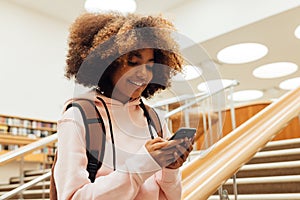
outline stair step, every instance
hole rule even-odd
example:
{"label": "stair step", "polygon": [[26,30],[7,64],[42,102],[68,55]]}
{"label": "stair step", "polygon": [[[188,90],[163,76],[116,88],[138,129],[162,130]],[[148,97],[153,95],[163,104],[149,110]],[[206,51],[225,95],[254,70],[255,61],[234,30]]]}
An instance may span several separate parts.
{"label": "stair step", "polygon": [[[272,162],[276,162],[291,161],[300,160],[300,148],[294,148],[292,149],[281,149],[277,150],[263,151],[257,152],[254,156],[247,164],[263,163]],[[201,157],[205,155],[209,152],[209,148],[208,150],[204,150],[192,151],[189,156],[189,160],[193,160],[195,158],[200,156]]]}
{"label": "stair step", "polygon": [[[20,177],[11,177],[9,181],[12,185],[13,184],[20,183]],[[28,182],[40,176],[30,176],[28,177],[24,177],[24,182]]]}
{"label": "stair step", "polygon": [[[242,178],[238,178],[237,181],[238,184],[249,184],[266,183],[273,183],[278,182],[276,183],[293,182],[299,182],[300,185],[300,175],[294,175],[292,176],[280,176],[264,177],[260,177]],[[230,179],[224,184],[231,184],[234,182],[232,181],[234,180]],[[299,184],[299,188],[300,190],[300,186]]]}
{"label": "stair step", "polygon": [[[8,184],[4,185],[0,185],[0,191],[9,191],[16,188],[17,187],[21,185],[19,184]],[[43,185],[47,188],[51,187],[50,186],[50,181],[46,181],[44,182],[40,182],[30,188],[33,189],[40,189],[44,186]]]}
{"label": "stair step", "polygon": [[33,170],[25,171],[24,174],[25,178],[27,176],[31,176],[42,175],[52,170],[50,169],[42,169],[40,170]]}
{"label": "stair step", "polygon": [[[39,189],[37,190],[27,190],[23,191],[23,198],[26,199],[31,199],[42,198],[43,192],[45,196],[45,198],[49,198],[50,190],[51,189],[47,189],[41,190],[43,189]],[[18,195],[15,196],[10,199],[14,199],[17,198],[18,200]],[[0,196],[6,193],[7,192],[0,192]]]}
{"label": "stair step", "polygon": [[23,192],[24,195],[35,194],[42,194],[44,191],[45,194],[49,194],[50,193],[50,189],[46,189],[44,190],[40,189],[38,190],[27,190]]}
{"label": "stair step", "polygon": [[269,163],[249,164],[242,166],[240,170],[236,173],[238,178],[247,177],[254,177],[269,176],[296,175],[300,175],[300,160],[298,161],[277,162]]}
{"label": "stair step", "polygon": [[274,156],[274,157],[290,155],[299,155],[300,151],[300,148],[294,148],[296,149],[291,149],[277,150],[267,151],[259,152],[254,156],[255,158],[266,157]]}
{"label": "stair step", "polygon": [[[300,175],[295,175],[291,176],[281,176],[263,177],[241,178],[236,179],[237,184],[238,194],[251,194],[284,193],[300,193]],[[227,190],[229,194],[233,194],[233,190],[232,186],[234,180],[230,179],[223,185],[223,188]]]}
{"label": "stair step", "polygon": [[[299,200],[300,198],[300,193],[285,193],[283,194],[250,194],[252,195],[242,194],[238,195],[238,200]],[[217,195],[212,195],[212,196],[207,199],[209,200],[220,200],[220,197]],[[234,199],[234,195],[229,195],[229,199]]]}
{"label": "stair step", "polygon": [[300,167],[300,160],[298,160],[296,161],[278,162],[271,163],[267,163],[251,164],[245,165],[240,169],[243,170],[250,170],[263,169],[267,170],[277,168],[285,168]]}
{"label": "stair step", "polygon": [[285,149],[300,148],[300,138],[292,138],[294,139],[289,139],[273,141],[270,142],[266,145],[267,146],[260,151],[278,150],[281,149]]}
{"label": "stair step", "polygon": [[300,148],[296,148],[292,149],[276,150],[275,150],[259,152],[255,154],[255,155],[247,164],[261,163],[274,162],[280,162],[287,161],[300,160]]}

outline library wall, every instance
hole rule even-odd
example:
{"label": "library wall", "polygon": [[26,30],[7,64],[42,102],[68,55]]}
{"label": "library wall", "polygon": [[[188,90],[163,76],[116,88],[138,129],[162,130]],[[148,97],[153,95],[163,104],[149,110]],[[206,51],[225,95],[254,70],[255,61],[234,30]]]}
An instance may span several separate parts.
{"label": "library wall", "polygon": [[[249,105],[240,106],[235,109],[235,114],[237,128],[240,125],[245,122],[259,112],[269,105],[270,105],[270,102],[259,102],[257,103],[253,103]],[[295,138],[300,138],[300,118],[297,116],[289,122],[277,135],[273,140],[279,140]],[[225,135],[231,132],[232,131],[231,120],[230,111],[226,109],[225,114],[225,119],[223,129],[223,134]]]}
{"label": "library wall", "polygon": [[74,88],[71,82],[67,81],[64,76],[64,72],[66,51],[69,23],[51,16],[46,15],[31,9],[14,4],[13,1],[0,1],[0,25],[1,29],[0,34],[0,41],[1,45],[0,49],[1,61],[0,67],[1,71],[0,86],[1,96],[0,113],[4,114],[52,120],[57,120],[61,113],[62,105],[73,92]]}

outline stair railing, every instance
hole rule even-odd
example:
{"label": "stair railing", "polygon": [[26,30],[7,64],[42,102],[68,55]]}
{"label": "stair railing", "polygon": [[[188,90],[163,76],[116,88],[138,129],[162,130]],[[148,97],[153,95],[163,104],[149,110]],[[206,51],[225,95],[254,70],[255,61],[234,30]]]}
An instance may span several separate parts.
{"label": "stair railing", "polygon": [[262,148],[283,128],[295,117],[300,114],[300,87],[289,92],[283,96],[277,101],[268,106],[250,119],[238,127],[215,144],[206,155],[194,159],[189,163],[182,167],[183,189],[183,198],[186,200],[202,200],[206,199],[216,191],[219,186],[232,176],[242,165],[250,160],[254,155],[258,151]]}
{"label": "stair railing", "polygon": [[[186,96],[186,98],[178,98],[180,99],[172,103],[174,103],[179,102],[181,101],[193,99],[193,101],[186,103],[183,105],[167,113],[167,114],[163,117],[168,118],[173,115],[190,107],[198,103],[207,99],[211,96],[219,93],[227,89],[230,89],[238,85],[239,84],[238,81],[234,80],[232,80],[232,83],[222,88],[216,89],[214,92],[205,94],[190,96]],[[164,103],[158,102],[158,103],[153,106],[155,107],[164,106],[164,105],[168,106],[172,102],[167,101]],[[230,91],[233,92],[233,90]]]}
{"label": "stair railing", "polygon": [[57,142],[57,133],[56,133],[41,139],[37,141],[31,143],[27,145],[21,147],[13,151],[8,152],[2,155],[0,155],[0,166],[5,164],[7,163],[23,157],[29,154],[46,146],[54,143]]}
{"label": "stair railing", "polygon": [[51,171],[48,172],[26,183],[21,185],[18,187],[10,191],[5,193],[4,195],[0,196],[0,200],[4,200],[8,199],[29,188],[30,188],[40,182],[50,178],[51,174]]}
{"label": "stair railing", "polygon": [[21,181],[20,186],[11,191],[6,193],[0,197],[1,200],[8,199],[13,196],[20,194],[20,198],[22,199],[22,191],[32,186],[45,179],[50,177],[51,172],[49,172],[27,183],[23,184],[24,182],[22,181],[24,177],[23,176],[24,173],[23,169],[24,159],[25,156],[30,154],[35,151],[40,149],[48,145],[50,145],[56,142],[57,142],[57,133],[55,133],[50,136],[46,137],[34,142],[27,145],[21,147],[13,151],[11,151],[7,153],[0,156],[0,166],[6,164],[15,160],[19,159],[21,160],[20,165],[20,179]]}

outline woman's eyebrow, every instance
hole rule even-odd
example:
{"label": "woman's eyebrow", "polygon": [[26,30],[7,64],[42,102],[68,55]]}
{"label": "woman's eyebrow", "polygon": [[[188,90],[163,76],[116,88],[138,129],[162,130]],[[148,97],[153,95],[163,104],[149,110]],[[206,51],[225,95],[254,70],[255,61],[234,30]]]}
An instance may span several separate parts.
{"label": "woman's eyebrow", "polygon": [[141,60],[142,56],[139,52],[132,52],[130,56],[131,58],[135,56],[136,57],[140,58]]}
{"label": "woman's eyebrow", "polygon": [[[134,56],[140,59],[142,59],[142,55],[138,52],[132,52],[132,54],[130,56],[131,60],[133,56],[134,58]],[[154,61],[154,57],[152,58],[151,58],[146,62],[150,62]]]}

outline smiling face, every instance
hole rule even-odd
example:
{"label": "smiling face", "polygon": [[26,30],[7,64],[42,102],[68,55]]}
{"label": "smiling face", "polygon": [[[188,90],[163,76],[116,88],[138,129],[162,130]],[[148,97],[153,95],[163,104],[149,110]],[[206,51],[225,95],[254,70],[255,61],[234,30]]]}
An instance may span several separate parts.
{"label": "smiling face", "polygon": [[116,99],[124,103],[131,99],[135,99],[141,97],[142,93],[147,86],[150,81],[152,80],[153,76],[152,68],[154,64],[154,53],[153,49],[144,49],[132,52],[127,55],[124,61],[124,64],[117,69],[111,78],[114,88],[112,94],[112,98]]}

